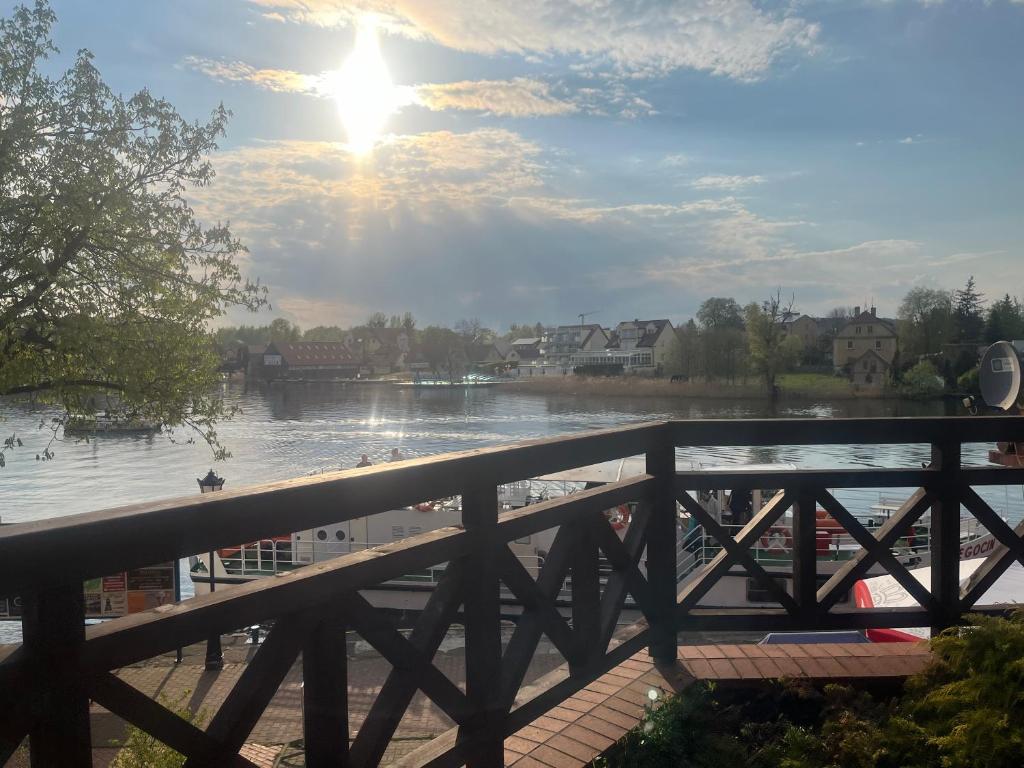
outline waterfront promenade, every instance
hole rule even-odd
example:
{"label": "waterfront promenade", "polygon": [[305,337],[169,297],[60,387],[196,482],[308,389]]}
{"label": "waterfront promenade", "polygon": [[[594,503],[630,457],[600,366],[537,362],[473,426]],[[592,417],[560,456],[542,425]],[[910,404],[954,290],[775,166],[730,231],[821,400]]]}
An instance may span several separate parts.
{"label": "waterfront promenade", "polygon": [[[194,712],[216,713],[255,652],[244,633],[223,637],[224,669],[218,672],[204,671],[205,644],[197,644],[184,649],[182,663],[176,663],[174,653],[167,654],[117,670],[118,677],[152,698],[161,698],[178,706],[184,705]],[[250,736],[242,754],[262,768],[301,766],[305,763],[300,741],[302,737],[302,659],[294,664]],[[348,691],[350,725],[353,735],[358,730],[392,667],[378,654],[358,643],[348,658],[349,686]],[[385,754],[383,764],[390,764],[450,729],[453,723],[420,692],[414,698]],[[126,727],[121,719],[94,703],[90,709],[91,713],[94,768],[108,768],[119,750],[112,742],[123,739]],[[453,637],[452,649],[439,650],[434,664],[460,688],[465,689],[465,659],[460,637]],[[535,656],[526,679],[530,682],[550,672],[564,662],[558,654],[539,652]],[[26,754],[17,754],[2,768],[27,768],[29,764]]]}

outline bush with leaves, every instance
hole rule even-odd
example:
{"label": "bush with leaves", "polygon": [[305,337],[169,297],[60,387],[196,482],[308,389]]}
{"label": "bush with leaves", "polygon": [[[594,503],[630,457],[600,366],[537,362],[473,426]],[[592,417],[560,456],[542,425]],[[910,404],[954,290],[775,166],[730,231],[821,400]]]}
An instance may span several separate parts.
{"label": "bush with leaves", "polygon": [[[185,765],[186,757],[139,728],[129,724],[127,731],[127,736],[124,741],[114,743],[121,747],[110,768],[181,768]],[[188,723],[199,727],[205,719],[205,711],[191,712],[186,702],[190,692],[186,690],[180,698],[172,702],[161,696],[161,703]]]}
{"label": "bush with leaves", "polygon": [[756,689],[718,689],[709,684],[695,685],[648,712],[642,727],[631,732],[606,759],[605,765],[638,768],[670,765],[685,768],[726,765],[750,768],[1019,768],[1024,762],[1024,610],[1005,618],[969,616],[970,626],[948,629],[932,640],[933,662],[925,672],[909,679],[900,698],[881,700],[846,685],[826,685],[822,690],[800,681],[785,681]]}

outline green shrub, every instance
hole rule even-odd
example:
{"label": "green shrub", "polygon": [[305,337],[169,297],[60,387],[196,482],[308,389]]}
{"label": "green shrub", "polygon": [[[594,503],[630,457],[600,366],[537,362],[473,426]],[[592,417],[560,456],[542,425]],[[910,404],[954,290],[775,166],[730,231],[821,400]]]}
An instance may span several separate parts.
{"label": "green shrub", "polygon": [[880,700],[848,686],[828,685],[820,690],[804,682],[784,681],[757,689],[717,690],[710,684],[697,684],[648,712],[642,727],[630,732],[604,764],[632,768],[730,766],[750,768],[1018,768],[1024,764],[1024,610],[1005,618],[969,616],[970,626],[949,629],[932,640],[934,661],[925,672],[908,680],[903,694],[897,699]]}
{"label": "green shrub", "polygon": [[[115,745],[122,747],[109,768],[182,768],[186,761],[185,757],[146,732],[133,725],[128,725],[127,736],[123,742],[116,742]],[[164,697],[159,697],[162,704],[187,722],[200,727],[206,714],[202,711],[192,713],[185,702],[191,692],[187,691],[176,701],[170,702]]]}
{"label": "green shrub", "polygon": [[946,387],[934,364],[927,360],[922,360],[916,364],[904,373],[899,389],[902,394],[909,397],[922,398],[934,397],[941,394]]}

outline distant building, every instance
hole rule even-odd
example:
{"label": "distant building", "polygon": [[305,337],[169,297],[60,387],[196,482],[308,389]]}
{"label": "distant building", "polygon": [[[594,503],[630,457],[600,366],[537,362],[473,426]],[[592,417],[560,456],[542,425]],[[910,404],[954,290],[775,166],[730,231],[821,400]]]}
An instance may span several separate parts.
{"label": "distant building", "polygon": [[360,362],[354,359],[346,345],[341,342],[273,342],[267,346],[262,355],[262,373],[266,379],[297,379],[308,380],[319,379],[352,378],[360,372]]}
{"label": "distant building", "polygon": [[836,372],[848,374],[857,383],[878,387],[887,382],[898,351],[898,335],[894,321],[877,317],[875,308],[862,312],[857,306],[854,318],[848,319],[833,341],[833,366]]}
{"label": "distant building", "polygon": [[600,325],[595,324],[559,325],[551,335],[548,342],[545,358],[546,362],[561,366],[570,366],[571,356],[576,353],[603,350],[609,340],[607,333]]}
{"label": "distant building", "polygon": [[524,338],[512,340],[511,345],[517,354],[520,363],[533,362],[537,361],[542,357],[541,348],[542,340],[539,336],[538,337]]}
{"label": "distant building", "polygon": [[806,315],[801,315],[793,319],[788,319],[780,323],[783,337],[795,337],[799,339],[805,349],[814,349],[818,345],[820,334],[819,320]]}
{"label": "distant building", "polygon": [[[624,370],[654,374],[661,374],[676,342],[675,330],[668,319],[646,320],[636,320],[620,322],[612,332],[605,348],[606,352],[611,353],[610,357],[623,356],[624,365],[627,361],[630,366]],[[623,355],[628,352],[628,360]]]}
{"label": "distant building", "polygon": [[363,327],[347,332],[344,342],[354,359],[359,361],[364,372],[370,374],[383,374],[410,369],[409,360],[411,345],[409,334],[404,328],[389,328]]}
{"label": "distant building", "polygon": [[492,342],[477,343],[468,345],[466,351],[468,362],[475,367],[495,371],[502,370],[519,362],[520,356],[512,343],[498,338]]}

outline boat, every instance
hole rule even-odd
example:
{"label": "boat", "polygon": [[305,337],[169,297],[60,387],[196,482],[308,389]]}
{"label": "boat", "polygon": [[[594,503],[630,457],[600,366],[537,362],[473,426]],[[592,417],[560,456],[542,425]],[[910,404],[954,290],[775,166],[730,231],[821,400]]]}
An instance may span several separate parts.
{"label": "boat", "polygon": [[448,379],[424,378],[418,376],[410,381],[402,381],[394,382],[394,385],[400,388],[406,388],[430,390],[443,389],[451,389],[484,388],[496,386],[499,382],[496,378],[477,374],[470,374],[457,379],[452,378]]}
{"label": "boat", "polygon": [[[892,575],[884,574],[858,581],[854,586],[855,606],[861,609],[905,607],[915,607],[919,604],[914,598]],[[979,605],[1024,603],[1024,566],[1015,560],[977,601]],[[930,638],[930,628],[925,627],[899,629],[866,629],[866,636],[874,642],[916,642]],[[986,557],[975,557],[968,559],[961,558],[959,570],[959,581],[961,588],[985,561]],[[928,590],[931,583],[931,566],[910,569],[911,576]]]}
{"label": "boat", "polygon": [[[385,544],[442,527],[461,525],[461,498],[450,497],[256,542],[223,548],[211,554],[215,585],[243,583]],[[550,498],[567,495],[646,473],[645,458],[636,456],[563,471],[499,487],[499,502],[503,511],[516,509]],[[677,504],[676,539],[677,579],[681,590],[720,552],[721,546],[690,514]],[[421,611],[447,565],[441,564],[362,591],[369,601],[377,607],[398,611]],[[734,564],[699,601],[701,607],[763,607],[777,603],[769,590],[746,572],[742,565]],[[776,494],[773,488],[747,492],[710,491],[697,494],[698,501],[725,530],[735,535],[750,517]],[[787,511],[750,550],[755,560],[792,594],[792,511]],[[822,584],[862,548],[825,510],[816,510],[817,574]],[[509,543],[510,549],[533,577],[537,577],[558,529],[550,529]],[[928,528],[916,527],[893,546],[894,555],[908,567],[927,563],[929,556]],[[191,575],[198,594],[209,590],[211,564],[209,553],[192,558]],[[605,511],[618,536],[624,537],[634,509],[632,504]],[[973,536],[965,526],[962,550],[979,553],[994,545],[994,540]],[[767,473],[796,471],[794,464],[743,465],[741,469]],[[736,471],[737,466],[713,467],[677,462],[677,470],[712,472]],[[502,598],[506,614],[512,617],[521,610],[512,594],[503,589]],[[571,596],[567,582],[555,602],[568,615]],[[856,515],[867,526],[886,512],[873,509]],[[631,599],[627,599],[622,621],[640,618]],[[610,564],[601,559],[602,584],[612,571]],[[867,571],[869,577],[886,573],[877,564]],[[645,574],[645,558],[641,555],[638,567]],[[851,596],[845,595],[840,604],[848,604]]]}
{"label": "boat", "polygon": [[105,414],[98,414],[91,416],[71,416],[64,426],[64,434],[71,435],[120,434],[125,435],[144,435],[153,434],[160,431],[161,427],[159,423],[147,420],[127,418]]}
{"label": "boat", "polygon": [[[198,595],[209,592],[212,567],[214,587],[244,583],[328,560],[440,528],[462,525],[461,498],[440,499],[291,534],[219,549],[190,558],[190,575]],[[557,478],[553,476],[507,484],[499,488],[498,498],[501,509],[509,511],[551,498],[609,482],[606,470],[600,466],[576,471],[581,477]],[[443,563],[360,591],[376,607],[395,612],[421,611],[448,564]],[[508,542],[509,547],[533,578],[538,576],[556,535],[557,527]],[[622,505],[605,512],[618,535],[623,538],[633,511],[632,505]],[[567,579],[555,601],[557,607],[567,616],[571,614],[571,581]],[[503,614],[513,618],[522,611],[513,594],[502,586]],[[639,612],[628,597],[620,622],[631,623],[641,617]],[[603,584],[613,569],[601,556],[601,578]],[[642,573],[646,570],[641,556],[639,567]],[[621,466],[615,476],[623,476]]]}

